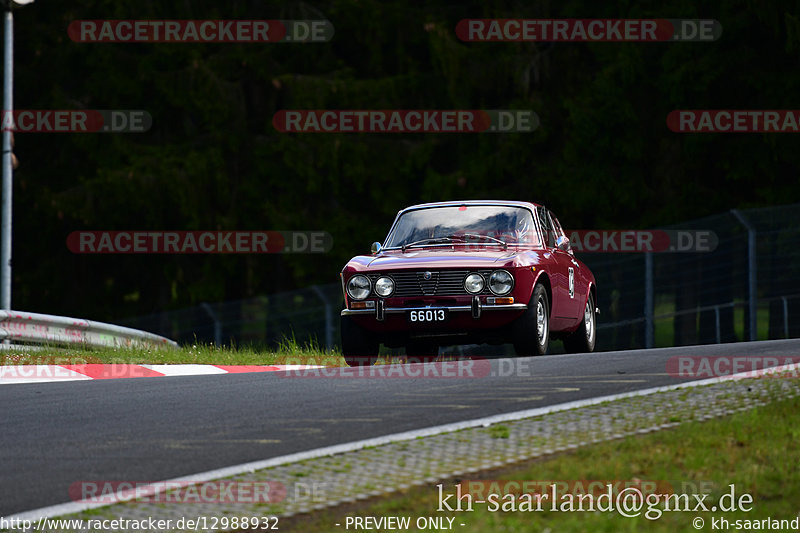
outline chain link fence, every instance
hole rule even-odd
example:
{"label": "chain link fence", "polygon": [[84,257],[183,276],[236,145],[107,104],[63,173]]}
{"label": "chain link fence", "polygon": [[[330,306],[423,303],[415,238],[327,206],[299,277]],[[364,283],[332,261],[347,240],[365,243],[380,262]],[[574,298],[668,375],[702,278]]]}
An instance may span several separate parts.
{"label": "chain link fence", "polygon": [[226,345],[265,347],[274,348],[286,340],[293,340],[301,345],[311,344],[332,350],[339,342],[339,313],[343,304],[340,282],[246,299],[216,303],[204,303],[197,306],[127,319],[120,322],[151,332],[158,331],[182,344],[199,342]]}
{"label": "chain link fence", "polygon": [[673,225],[662,229],[691,231],[712,230],[718,238],[718,246],[710,252],[627,254],[615,253],[583,254],[579,256],[594,272],[598,285],[598,302],[602,313],[598,321],[598,349],[605,350],[686,345],[799,337],[800,333],[800,228],[798,224],[799,203],[785,206],[733,211]]}
{"label": "chain link fence", "polygon": [[[592,270],[598,283],[598,351],[800,337],[800,203],[784,206],[727,212],[659,229],[682,231],[710,230],[718,237],[718,246],[709,252],[591,253],[575,252]],[[330,349],[339,344],[339,312],[342,305],[341,284],[331,283],[288,292],[235,301],[202,304],[194,307],[122,320],[124,325],[152,332],[186,343],[196,342],[274,347],[286,339]],[[508,346],[490,350],[485,347],[459,348],[459,352],[510,353]],[[554,342],[550,351],[560,352],[560,342]]]}

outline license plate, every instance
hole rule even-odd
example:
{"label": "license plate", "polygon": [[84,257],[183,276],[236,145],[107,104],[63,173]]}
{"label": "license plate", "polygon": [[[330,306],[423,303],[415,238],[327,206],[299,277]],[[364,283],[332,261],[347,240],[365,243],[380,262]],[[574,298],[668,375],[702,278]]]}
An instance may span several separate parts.
{"label": "license plate", "polygon": [[428,309],[424,310],[412,310],[408,312],[408,322],[415,323],[426,324],[431,323],[444,322],[447,318],[447,309]]}

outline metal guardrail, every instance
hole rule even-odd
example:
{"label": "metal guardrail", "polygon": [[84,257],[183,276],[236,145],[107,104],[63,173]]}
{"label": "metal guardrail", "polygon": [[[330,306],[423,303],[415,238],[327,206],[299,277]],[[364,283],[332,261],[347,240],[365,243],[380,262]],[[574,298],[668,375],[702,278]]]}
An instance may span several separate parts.
{"label": "metal guardrail", "polygon": [[0,339],[26,343],[64,345],[75,345],[95,347],[157,348],[178,346],[176,342],[158,335],[117,325],[74,318],[10,310],[12,311],[0,311]]}

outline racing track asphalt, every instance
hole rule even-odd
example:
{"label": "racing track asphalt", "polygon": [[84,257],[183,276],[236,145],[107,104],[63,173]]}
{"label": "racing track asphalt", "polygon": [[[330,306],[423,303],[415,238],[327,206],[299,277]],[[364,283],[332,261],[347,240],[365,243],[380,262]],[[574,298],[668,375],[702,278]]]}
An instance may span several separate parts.
{"label": "racing track asphalt", "polygon": [[788,340],[550,356],[526,359],[491,359],[492,370],[512,375],[477,378],[286,378],[281,372],[1,385],[0,452],[0,517],[69,501],[69,485],[84,480],[152,482],[346,442],[503,413],[684,382],[666,373],[667,360],[677,356],[763,356],[796,357],[800,351],[800,340]]}

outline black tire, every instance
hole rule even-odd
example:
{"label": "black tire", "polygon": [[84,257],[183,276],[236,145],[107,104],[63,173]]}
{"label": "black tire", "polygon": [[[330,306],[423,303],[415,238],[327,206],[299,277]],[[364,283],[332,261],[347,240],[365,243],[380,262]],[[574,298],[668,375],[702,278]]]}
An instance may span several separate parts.
{"label": "black tire", "polygon": [[543,355],[547,353],[550,338],[549,321],[550,306],[546,290],[542,284],[536,284],[528,308],[522,316],[515,321],[513,332],[513,342],[517,356]]}
{"label": "black tire", "polygon": [[352,367],[359,366],[370,366],[375,364],[378,356],[379,344],[375,338],[368,332],[353,322],[352,317],[346,316],[341,316],[341,333],[342,353],[347,364]]}
{"label": "black tire", "polygon": [[439,347],[433,344],[422,342],[413,342],[406,345],[406,358],[405,363],[422,363],[434,361],[438,357]]}
{"label": "black tire", "polygon": [[594,299],[590,292],[585,308],[581,324],[574,332],[564,339],[564,347],[566,352],[571,353],[589,353],[594,351],[596,340],[596,317]]}

